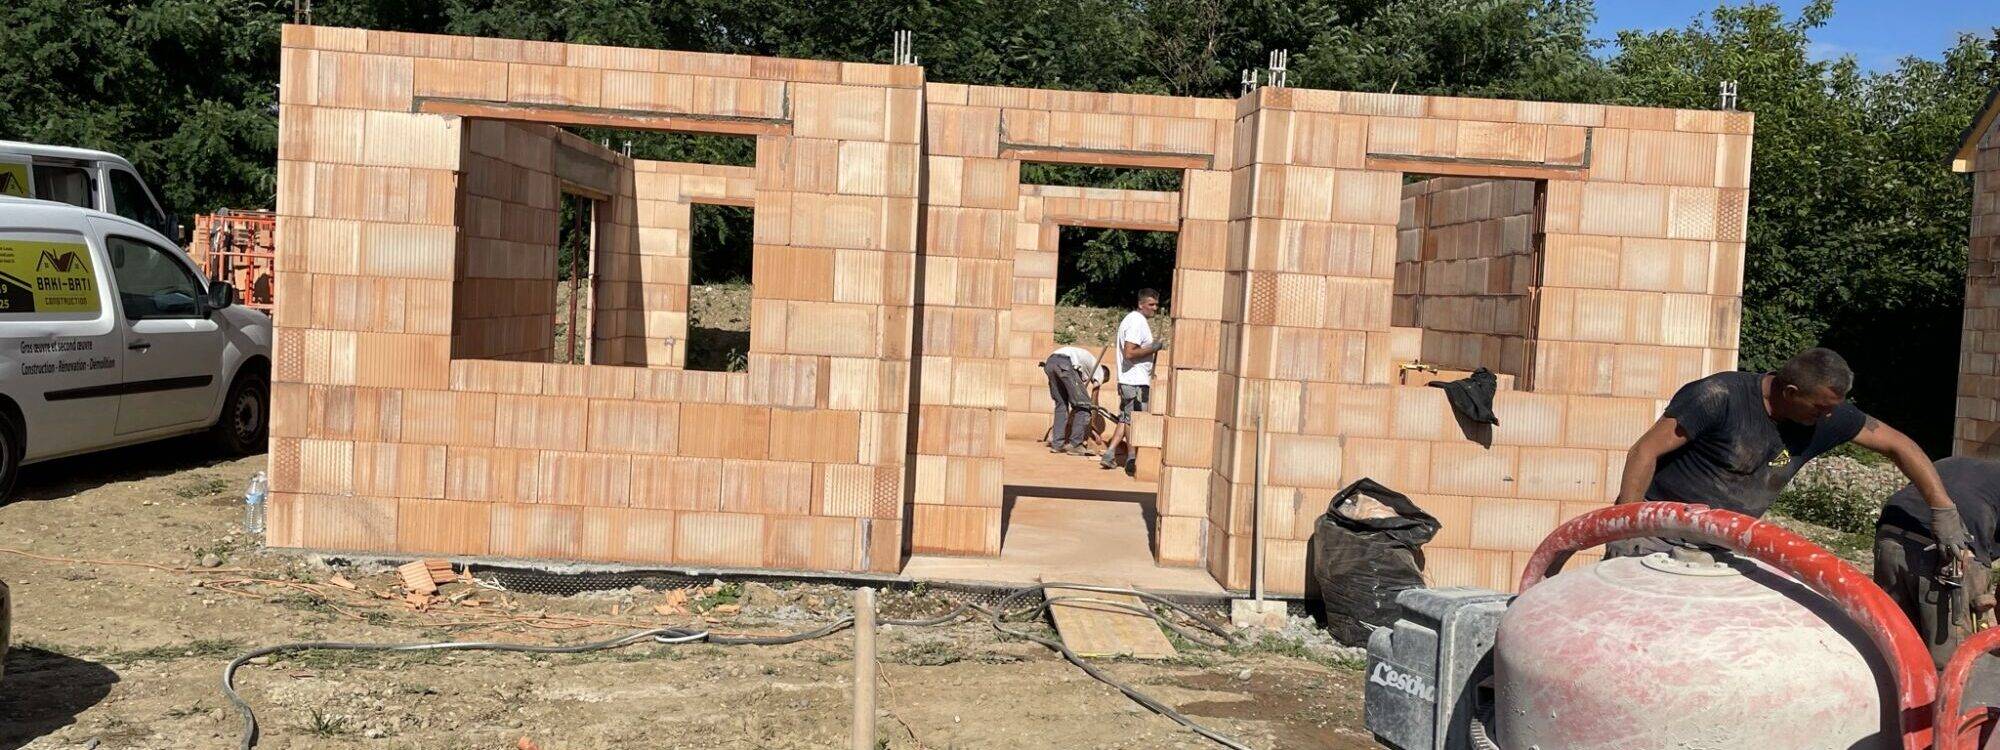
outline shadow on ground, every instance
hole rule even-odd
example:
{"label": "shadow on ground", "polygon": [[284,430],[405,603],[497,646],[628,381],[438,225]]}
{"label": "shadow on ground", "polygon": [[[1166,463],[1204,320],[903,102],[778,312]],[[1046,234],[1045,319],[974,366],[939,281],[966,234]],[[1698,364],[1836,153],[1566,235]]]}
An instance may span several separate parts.
{"label": "shadow on ground", "polygon": [[78,714],[102,701],[120,679],[116,672],[98,663],[34,647],[20,647],[7,650],[4,683],[0,683],[0,750],[18,750],[34,740],[74,723]]}
{"label": "shadow on ground", "polygon": [[21,501],[42,501],[63,498],[107,484],[146,479],[221,464],[235,459],[219,452],[205,434],[196,434],[44,462],[23,467],[11,498],[0,499],[0,505]]}

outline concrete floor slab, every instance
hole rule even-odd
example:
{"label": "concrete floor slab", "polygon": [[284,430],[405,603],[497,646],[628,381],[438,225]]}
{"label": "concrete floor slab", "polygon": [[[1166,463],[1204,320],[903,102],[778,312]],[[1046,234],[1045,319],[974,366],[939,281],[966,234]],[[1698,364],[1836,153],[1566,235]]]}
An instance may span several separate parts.
{"label": "concrete floor slab", "polygon": [[996,558],[919,555],[909,558],[902,573],[912,579],[1014,584],[1054,581],[1124,586],[1159,592],[1218,594],[1225,593],[1204,568],[1162,567],[1154,562],[1151,540],[1156,483],[1138,481],[1118,471],[1100,471],[1094,458],[1051,454],[1032,441],[1009,441],[1006,470],[1006,505],[1001,554]]}

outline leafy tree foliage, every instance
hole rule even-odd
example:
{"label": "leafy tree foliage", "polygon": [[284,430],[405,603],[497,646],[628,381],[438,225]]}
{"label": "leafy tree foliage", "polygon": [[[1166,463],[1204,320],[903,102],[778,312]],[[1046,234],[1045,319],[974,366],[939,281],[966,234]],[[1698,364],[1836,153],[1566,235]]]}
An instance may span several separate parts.
{"label": "leafy tree foliage", "polygon": [[[1815,0],[1791,18],[1772,3],[1728,3],[1676,30],[1620,33],[1611,47],[1591,38],[1592,0],[1018,0],[555,0],[321,0],[313,5],[321,24],[705,51],[886,62],[891,29],[911,29],[929,80],[1228,98],[1237,94],[1239,71],[1263,66],[1268,49],[1291,49],[1294,87],[1712,108],[1719,80],[1740,81],[1741,106],[1757,114],[1741,358],[1745,367],[1770,367],[1802,346],[1821,342],[1842,349],[1861,372],[1858,401],[1936,448],[1949,434],[1970,183],[1945,169],[1947,157],[2000,73],[1996,34],[1967,35],[1936,59],[1910,58],[1879,74],[1863,71],[1852,59],[1815,59],[1809,37],[1837,11],[1831,0]],[[0,5],[0,137],[96,147],[130,156],[178,214],[270,204],[273,189],[278,28],[293,9],[279,0],[16,0]],[[1123,302],[1131,284],[1171,267],[1172,237],[1147,234],[1072,232],[1063,239],[1075,299]],[[746,164],[751,153],[740,143],[586,131],[656,158]],[[1028,164],[1029,181],[1163,189],[1160,177]],[[705,222],[701,241],[741,242],[743,233],[720,219]]]}

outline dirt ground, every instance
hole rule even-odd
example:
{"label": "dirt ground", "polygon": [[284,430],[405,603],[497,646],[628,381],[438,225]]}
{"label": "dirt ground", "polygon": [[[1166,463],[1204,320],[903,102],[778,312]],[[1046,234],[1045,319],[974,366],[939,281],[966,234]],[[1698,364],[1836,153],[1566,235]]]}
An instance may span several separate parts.
{"label": "dirt ground", "polygon": [[[0,574],[15,596],[14,642],[0,686],[0,748],[235,748],[241,720],[217,687],[223,664],[255,646],[302,640],[583,642],[660,624],[697,625],[721,632],[781,633],[807,629],[843,615],[847,592],[830,586],[713,585],[683,604],[665,592],[636,589],[557,598],[448,583],[440,602],[421,612],[404,604],[392,572],[327,567],[315,559],[260,550],[238,531],[242,487],[265,459],[217,460],[188,445],[158,444],[29,467],[13,502],[0,507],[0,548],[41,556],[146,563],[169,568],[53,561],[0,551]],[[836,748],[848,743],[853,639],[843,633],[815,641],[778,647],[647,644],[583,655],[309,652],[281,655],[246,666],[237,681],[263,723],[263,748],[571,749],[576,748]],[[882,634],[881,748],[1202,748],[1216,746],[1144,709],[1037,644],[1000,637],[981,623],[947,628],[889,628]],[[1360,723],[1360,672],[1298,622],[1285,632],[1227,652],[1182,645],[1183,656],[1171,662],[1107,661],[1109,671],[1206,724],[1259,748],[1373,748]],[[933,594],[897,593],[884,602],[892,613],[932,612],[946,605]]]}

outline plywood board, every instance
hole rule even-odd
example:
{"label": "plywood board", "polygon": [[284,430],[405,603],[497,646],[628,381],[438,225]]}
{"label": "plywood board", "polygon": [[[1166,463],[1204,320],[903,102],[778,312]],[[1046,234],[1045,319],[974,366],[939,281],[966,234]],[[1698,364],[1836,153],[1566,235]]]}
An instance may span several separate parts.
{"label": "plywood board", "polygon": [[[1166,659],[1178,654],[1165,636],[1161,626],[1150,617],[1121,609],[1092,602],[1071,601],[1051,604],[1050,612],[1059,634],[1067,646],[1081,657],[1125,656],[1144,659]],[[1104,593],[1064,588],[1046,588],[1043,595],[1051,601],[1068,597],[1079,597],[1120,603],[1143,608],[1145,604],[1136,596]]]}

